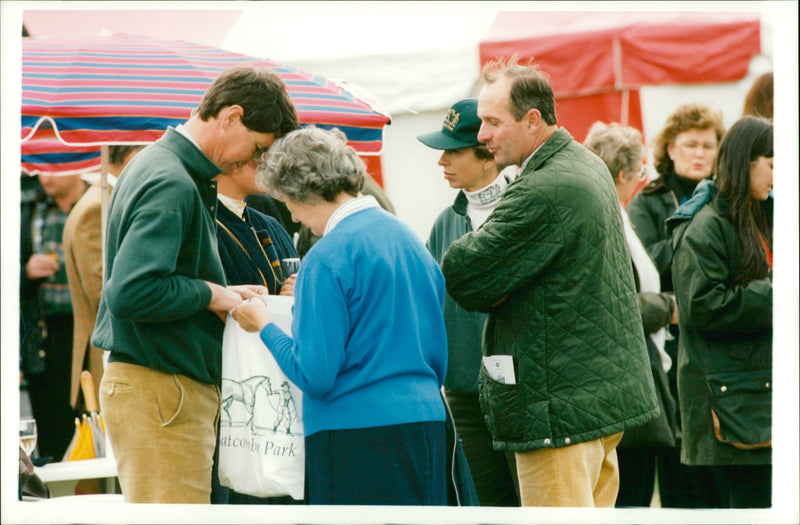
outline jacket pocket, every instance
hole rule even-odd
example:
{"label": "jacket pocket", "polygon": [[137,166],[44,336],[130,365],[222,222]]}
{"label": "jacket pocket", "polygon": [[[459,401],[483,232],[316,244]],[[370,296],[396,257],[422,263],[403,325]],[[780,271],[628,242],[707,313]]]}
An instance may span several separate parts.
{"label": "jacket pocket", "polygon": [[715,436],[719,441],[743,450],[771,447],[771,429],[772,385],[771,370],[757,370],[752,371],[706,374],[706,381],[711,393],[711,414]]}
{"label": "jacket pocket", "polygon": [[522,385],[518,384],[505,384],[492,379],[481,365],[479,374],[480,394],[479,398],[482,410],[485,416],[490,431],[494,439],[500,441],[521,441],[526,438],[527,426],[524,408]]}

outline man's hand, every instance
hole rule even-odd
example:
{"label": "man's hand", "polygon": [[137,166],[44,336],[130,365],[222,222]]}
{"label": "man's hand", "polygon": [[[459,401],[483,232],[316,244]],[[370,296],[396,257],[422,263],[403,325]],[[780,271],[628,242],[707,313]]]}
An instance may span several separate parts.
{"label": "man's hand", "polygon": [[257,297],[261,295],[268,295],[268,290],[264,286],[252,285],[241,285],[225,287],[218,284],[207,281],[205,282],[211,290],[212,296],[208,308],[218,315],[225,322],[227,313],[245,300]]}
{"label": "man's hand", "polygon": [[242,298],[244,300],[255,298],[260,296],[269,295],[269,290],[265,286],[257,285],[234,285],[227,288],[239,294]]}
{"label": "man's hand", "polygon": [[56,257],[48,254],[36,253],[31,256],[26,264],[25,269],[27,277],[31,279],[36,279],[47,278],[56,273],[60,266]]}

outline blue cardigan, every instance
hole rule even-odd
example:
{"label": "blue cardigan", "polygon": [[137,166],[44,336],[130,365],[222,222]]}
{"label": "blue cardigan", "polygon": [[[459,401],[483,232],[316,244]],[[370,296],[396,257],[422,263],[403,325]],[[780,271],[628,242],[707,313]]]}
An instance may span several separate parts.
{"label": "blue cardigan", "polygon": [[306,436],[324,430],[354,429],[419,422],[444,421],[445,415],[440,390],[446,373],[447,349],[443,314],[444,280],[437,264],[410,228],[379,208],[367,208],[348,216],[314,245],[303,260],[296,285],[292,339],[272,322],[263,328],[261,337],[285,373],[303,392],[303,419]]}

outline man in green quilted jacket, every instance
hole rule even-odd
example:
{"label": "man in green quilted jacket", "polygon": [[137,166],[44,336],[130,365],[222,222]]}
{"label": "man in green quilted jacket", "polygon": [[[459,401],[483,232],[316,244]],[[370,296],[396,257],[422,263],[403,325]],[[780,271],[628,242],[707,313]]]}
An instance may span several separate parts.
{"label": "man in green quilted jacket", "polygon": [[614,184],[605,164],[557,125],[552,88],[540,70],[513,61],[489,63],[483,73],[484,86],[478,100],[478,114],[482,122],[478,138],[494,154],[497,164],[521,166],[520,173],[482,228],[452,243],[441,264],[448,293],[466,310],[488,312],[483,344],[484,364],[479,375],[481,407],[491,431],[495,449],[515,451],[523,506],[613,507],[620,482],[615,448],[625,429],[638,426],[656,417],[659,411],[649,366],[629,254],[626,246]]}

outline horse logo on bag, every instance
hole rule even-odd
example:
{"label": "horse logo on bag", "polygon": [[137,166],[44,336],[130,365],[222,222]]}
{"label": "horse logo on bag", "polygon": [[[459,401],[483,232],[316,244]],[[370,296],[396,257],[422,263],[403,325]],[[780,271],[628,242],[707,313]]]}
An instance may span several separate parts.
{"label": "horse logo on bag", "polygon": [[[267,423],[265,408],[268,404],[274,416],[271,421],[272,434],[276,434],[279,426],[286,435],[292,435],[291,428],[293,422],[297,421],[297,410],[288,381],[283,381],[280,391],[273,390],[270,378],[266,376],[253,376],[241,381],[223,378],[221,392],[221,407],[226,417],[228,427],[248,427],[253,434],[262,436],[267,435],[270,428]],[[263,403],[264,397],[267,403]]]}

